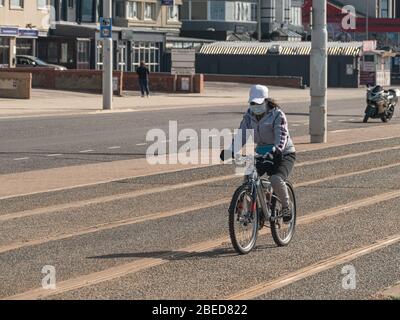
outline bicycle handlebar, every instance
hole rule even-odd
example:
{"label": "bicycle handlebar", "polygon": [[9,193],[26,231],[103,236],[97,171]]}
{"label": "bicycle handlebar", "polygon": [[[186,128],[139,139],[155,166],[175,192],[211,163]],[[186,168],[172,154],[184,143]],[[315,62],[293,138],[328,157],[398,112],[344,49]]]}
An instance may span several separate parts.
{"label": "bicycle handlebar", "polygon": [[234,158],[234,161],[239,164],[242,163],[244,163],[256,160],[263,160],[263,163],[269,163],[273,164],[273,153],[268,153],[264,155],[259,154],[255,153],[254,155],[241,155]]}

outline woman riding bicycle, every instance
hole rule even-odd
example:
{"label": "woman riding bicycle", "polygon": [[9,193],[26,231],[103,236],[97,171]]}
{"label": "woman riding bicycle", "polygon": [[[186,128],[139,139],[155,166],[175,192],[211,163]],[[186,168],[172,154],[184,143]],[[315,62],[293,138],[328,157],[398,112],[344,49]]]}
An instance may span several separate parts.
{"label": "woman riding bicycle", "polygon": [[274,165],[264,164],[256,164],[257,171],[260,177],[266,173],[271,177],[270,180],[275,193],[282,203],[282,214],[284,223],[289,223],[292,219],[292,215],[288,190],[285,182],[288,178],[293,169],[296,158],[295,148],[289,133],[287,120],[285,114],[275,102],[274,100],[268,98],[268,87],[261,85],[253,85],[250,90],[249,99],[250,107],[244,115],[240,127],[242,135],[242,146],[236,146],[234,137],[230,150],[222,150],[220,157],[222,161],[227,160],[240,152],[240,148],[246,144],[246,130],[254,130],[254,141],[257,145],[256,152],[259,154],[264,154],[272,152],[274,156]]}

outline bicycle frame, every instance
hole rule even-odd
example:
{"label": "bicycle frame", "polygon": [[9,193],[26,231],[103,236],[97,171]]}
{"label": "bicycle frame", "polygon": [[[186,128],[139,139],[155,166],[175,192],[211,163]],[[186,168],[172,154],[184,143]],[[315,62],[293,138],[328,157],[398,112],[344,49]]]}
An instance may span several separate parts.
{"label": "bicycle frame", "polygon": [[[294,213],[289,224],[285,223],[284,218],[278,205],[281,201],[274,194],[270,179],[265,179],[258,175],[257,164],[274,164],[272,154],[262,155],[257,154],[254,156],[237,156],[234,160],[238,166],[245,166],[244,180],[242,185],[238,187],[233,196],[229,208],[229,230],[230,236],[233,246],[238,253],[242,254],[246,254],[250,252],[254,246],[257,238],[258,231],[265,226],[268,221],[271,229],[271,234],[275,242],[279,246],[285,246],[289,244],[294,234],[296,211],[296,202],[292,186],[289,182],[290,191],[293,197]],[[250,209],[247,204],[245,214],[237,204],[244,199],[246,199],[246,203],[250,202]],[[241,235],[242,229],[240,227],[245,228],[246,233],[251,232],[251,238],[245,238],[243,243]],[[236,224],[239,224],[239,231],[236,230]],[[289,225],[285,232],[285,224]],[[239,232],[239,239],[237,232]],[[248,228],[250,223],[250,229]]]}
{"label": "bicycle frame", "polygon": [[272,217],[272,213],[267,204],[265,195],[265,191],[262,184],[261,179],[258,174],[256,167],[255,168],[254,164],[250,174],[245,175],[245,183],[248,185],[251,192],[253,204],[252,211],[255,212],[257,207],[256,204],[261,208],[265,218],[268,222]]}

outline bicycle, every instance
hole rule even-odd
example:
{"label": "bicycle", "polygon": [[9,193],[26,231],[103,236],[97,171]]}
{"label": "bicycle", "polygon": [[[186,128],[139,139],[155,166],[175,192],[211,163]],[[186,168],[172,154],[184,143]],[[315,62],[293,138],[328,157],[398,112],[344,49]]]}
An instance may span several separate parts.
{"label": "bicycle", "polygon": [[[260,163],[273,165],[273,155],[269,153],[265,155],[245,156],[239,156],[234,159],[235,165],[244,166],[250,168],[245,175],[244,183],[236,190],[232,198],[229,208],[229,231],[232,244],[235,250],[240,254],[248,254],[255,246],[259,230],[266,226],[268,221],[274,242],[279,246],[287,246],[291,241],[294,235],[296,223],[296,200],[293,185],[288,181],[286,181],[290,199],[290,207],[292,214],[292,219],[288,222],[283,222],[282,209],[282,203],[274,193],[271,183],[268,178],[259,177],[256,168],[256,164]],[[246,230],[250,236],[241,238],[240,235],[246,233]]]}

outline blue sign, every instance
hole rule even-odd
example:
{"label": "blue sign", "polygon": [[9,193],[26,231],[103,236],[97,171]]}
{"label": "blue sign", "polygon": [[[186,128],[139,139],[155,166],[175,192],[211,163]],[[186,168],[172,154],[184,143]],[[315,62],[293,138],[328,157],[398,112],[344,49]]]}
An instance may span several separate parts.
{"label": "blue sign", "polygon": [[18,35],[18,28],[8,27],[0,27],[0,33],[1,35],[16,36]]}
{"label": "blue sign", "polygon": [[102,18],[101,16],[100,21],[100,37],[103,38],[112,38],[112,19],[110,18]]}
{"label": "blue sign", "polygon": [[174,0],[161,0],[161,5],[168,6],[173,6],[174,4]]}
{"label": "blue sign", "polygon": [[37,38],[39,34],[39,31],[35,29],[21,29],[20,27],[19,32],[19,36],[22,37]]}

